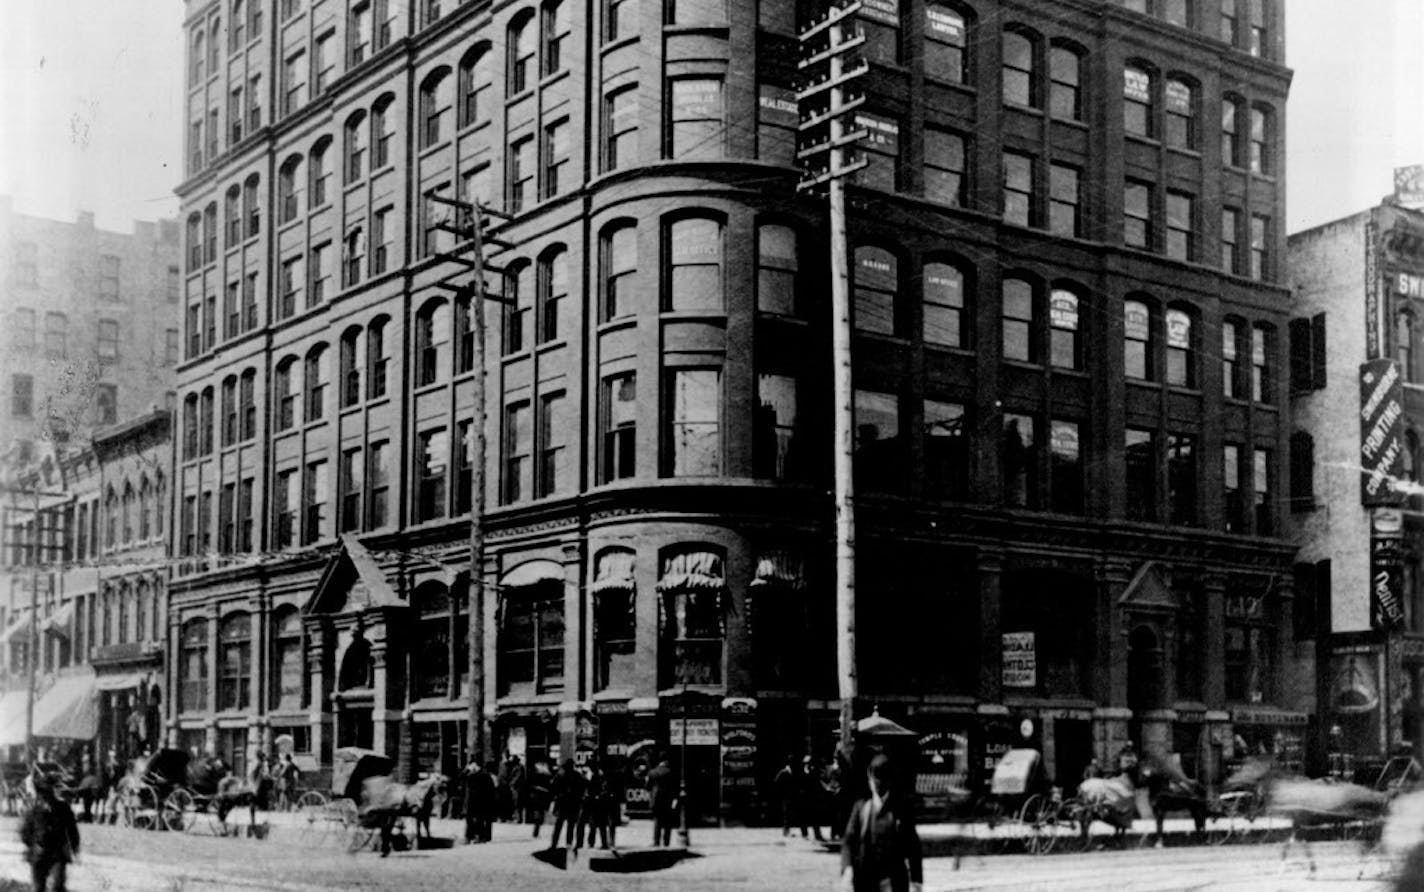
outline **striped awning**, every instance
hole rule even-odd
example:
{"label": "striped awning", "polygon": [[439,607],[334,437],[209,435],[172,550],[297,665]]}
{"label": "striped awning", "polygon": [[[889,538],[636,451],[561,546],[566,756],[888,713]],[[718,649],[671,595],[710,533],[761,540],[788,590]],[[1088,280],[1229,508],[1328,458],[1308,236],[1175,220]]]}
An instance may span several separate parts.
{"label": "striped awning", "polygon": [[630,551],[615,550],[605,552],[599,555],[596,560],[594,581],[590,585],[590,592],[595,595],[607,592],[632,592],[635,586],[633,573],[635,554]]}
{"label": "striped awning", "polygon": [[775,585],[795,590],[799,590],[805,587],[804,571],[805,565],[801,557],[785,551],[769,551],[759,557],[754,578],[751,583],[752,586]]}
{"label": "striped awning", "polygon": [[553,582],[563,583],[565,578],[563,566],[553,561],[545,560],[534,560],[522,564],[507,572],[500,580],[499,585],[504,589],[518,588]]}
{"label": "striped awning", "polygon": [[91,671],[83,671],[75,674],[60,676],[35,705],[34,732],[37,737],[89,740],[97,734],[98,714],[96,691],[96,675]]}
{"label": "striped awning", "polygon": [[660,592],[684,590],[721,592],[725,587],[725,577],[721,555],[707,551],[689,551],[668,556],[664,559],[661,576],[657,587]]}
{"label": "striped awning", "polygon": [[20,689],[0,692],[0,746],[18,745],[25,743],[26,710],[28,695],[27,690]]}

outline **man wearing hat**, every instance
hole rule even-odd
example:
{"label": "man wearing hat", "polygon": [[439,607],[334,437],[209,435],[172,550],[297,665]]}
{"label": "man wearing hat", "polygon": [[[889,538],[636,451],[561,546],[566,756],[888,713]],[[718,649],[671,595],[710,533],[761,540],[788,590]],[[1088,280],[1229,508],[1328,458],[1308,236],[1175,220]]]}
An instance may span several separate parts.
{"label": "man wearing hat", "polygon": [[36,794],[35,801],[23,818],[20,837],[32,869],[33,890],[43,892],[48,888],[56,892],[67,892],[67,865],[79,853],[80,840],[76,821],[70,806],[56,795],[55,787],[56,777],[47,773],[37,773],[31,778]]}

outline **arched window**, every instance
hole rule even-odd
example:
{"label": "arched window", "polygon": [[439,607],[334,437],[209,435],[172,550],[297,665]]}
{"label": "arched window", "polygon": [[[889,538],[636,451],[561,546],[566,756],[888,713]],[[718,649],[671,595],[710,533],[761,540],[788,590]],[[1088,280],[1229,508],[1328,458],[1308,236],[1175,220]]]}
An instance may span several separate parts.
{"label": "arched window", "polygon": [[125,545],[130,544],[134,541],[136,500],[136,496],[131,483],[126,483],[122,499],[122,541]]}
{"label": "arched window", "polygon": [[188,257],[189,273],[203,265],[202,214],[194,211],[187,219],[186,230],[186,241]]}
{"label": "arched window", "polygon": [[638,264],[638,253],[636,225],[630,222],[605,231],[601,244],[601,262],[604,296],[604,319],[610,320],[635,314],[636,310],[633,285],[636,280]]}
{"label": "arched window", "polygon": [[535,561],[515,568],[501,579],[497,643],[496,686],[501,695],[512,693],[553,693],[564,689],[565,606],[563,568],[552,561]]}
{"label": "arched window", "polygon": [[1267,323],[1257,323],[1252,325],[1251,333],[1252,391],[1252,399],[1258,402],[1267,403],[1272,402],[1272,391],[1274,387],[1271,358],[1274,345],[1274,329]]}
{"label": "arched window", "polygon": [[531,87],[536,47],[532,11],[525,11],[514,18],[509,27],[506,44],[508,53],[507,90],[511,96]]}
{"label": "arched window", "polygon": [[569,9],[570,3],[565,0],[550,0],[543,5],[542,16],[543,58],[542,73],[547,76],[562,70],[567,62],[563,49],[566,44],[571,30]]}
{"label": "arched window", "polygon": [[240,435],[241,440],[246,441],[256,436],[256,410],[255,393],[256,373],[255,369],[247,369],[242,374],[239,381],[239,397],[238,401],[239,413]]}
{"label": "arched window", "polygon": [[184,400],[183,411],[183,459],[194,459],[198,454],[199,433],[198,422],[198,395],[194,393],[186,396]]}
{"label": "arched window", "polygon": [[[229,22],[229,53],[236,52],[246,44],[246,17],[244,7],[244,0],[233,0]],[[261,2],[261,0],[254,0],[254,2]]]}
{"label": "arched window", "polygon": [[1050,94],[1049,107],[1051,115],[1057,119],[1082,120],[1082,89],[1083,53],[1073,46],[1057,44],[1051,47],[1049,55]]}
{"label": "arched window", "polygon": [[364,175],[368,136],[365,124],[365,113],[358,111],[347,119],[345,126],[345,142],[344,147],[345,167],[345,183],[351,183],[357,181]]}
{"label": "arched window", "polygon": [[199,29],[193,35],[190,59],[190,86],[198,86],[203,82],[205,75],[206,50],[204,40],[204,33]]}
{"label": "arched window", "polygon": [[237,376],[229,375],[222,381],[220,393],[220,409],[222,418],[220,443],[224,447],[232,445],[237,441],[238,410],[237,403]]}
{"label": "arched window", "polygon": [[561,338],[561,308],[565,305],[569,290],[568,263],[568,251],[561,246],[554,246],[545,251],[539,259],[537,282],[538,290],[539,340],[542,344]]}
{"label": "arched window", "polygon": [[[179,692],[179,709],[183,712],[198,712],[207,709],[208,675],[208,637],[207,620],[198,617],[182,624],[180,635]],[[108,600],[104,599],[104,623],[106,630],[108,625]]]}
{"label": "arched window", "polygon": [[242,190],[238,184],[232,184],[225,193],[224,216],[226,224],[225,240],[229,248],[238,245],[242,240],[242,225],[243,215],[241,202],[242,198]]}
{"label": "arched window", "polygon": [[965,277],[961,271],[948,263],[932,262],[926,264],[923,271],[924,339],[926,343],[957,347],[966,347],[965,304]]}
{"label": "arched window", "polygon": [[890,251],[874,246],[861,246],[855,249],[853,277],[854,315],[855,327],[861,331],[892,335],[896,332],[896,312],[898,300],[898,259]]}
{"label": "arched window", "polygon": [[207,455],[212,453],[214,446],[214,391],[212,387],[207,387],[201,393],[199,407],[200,447],[200,454]]}
{"label": "arched window", "polygon": [[793,316],[796,310],[797,276],[799,266],[797,233],[792,227],[780,224],[764,224],[757,228],[757,308],[761,311]]}
{"label": "arched window", "polygon": [[1050,362],[1055,367],[1075,370],[1083,368],[1081,325],[1080,298],[1072,291],[1061,287],[1051,290],[1049,302],[1050,340]]}
{"label": "arched window", "polygon": [[1128,378],[1143,380],[1153,380],[1155,376],[1152,316],[1148,305],[1139,300],[1124,300],[1124,351],[1125,373]]}
{"label": "arched window", "polygon": [[309,177],[309,208],[314,209],[324,206],[328,200],[328,185],[330,178],[329,157],[329,148],[332,142],[330,137],[324,137],[315,144],[310,154],[308,173]]}
{"label": "arched window", "polygon": [[[390,150],[395,134],[395,125],[393,109],[394,97],[390,94],[384,94],[374,103],[371,115],[371,136],[372,154],[371,167],[372,171],[381,170],[393,162]],[[423,147],[429,143],[421,143]]]}
{"label": "arched window", "polygon": [[361,331],[360,327],[350,327],[343,333],[340,343],[340,404],[343,408],[354,405],[361,400],[361,374],[358,350]]}
{"label": "arched window", "polygon": [[1002,40],[1003,60],[1002,69],[1003,101],[1008,104],[1032,107],[1040,107],[1041,101],[1036,75],[1036,41],[1029,33],[1013,30],[1005,30]]}
{"label": "arched window", "polygon": [[462,128],[488,120],[489,91],[492,86],[491,57],[488,42],[481,42],[466,53],[459,63],[459,93],[458,126]]}
{"label": "arched window", "polygon": [[303,705],[306,671],[304,666],[302,624],[299,610],[293,605],[283,605],[275,609],[271,621],[272,665],[270,710],[282,711],[299,709]]}
{"label": "arched window", "polygon": [[305,422],[309,423],[324,418],[325,397],[329,376],[327,357],[327,348],[325,344],[318,344],[309,351],[305,359],[304,368],[305,412]]}
{"label": "arched window", "polygon": [[445,586],[437,581],[427,581],[418,586],[412,594],[412,604],[418,617],[411,670],[415,684],[415,699],[421,699],[451,696],[451,632],[452,612],[449,594]]}
{"label": "arched window", "polygon": [[967,83],[969,67],[967,32],[971,24],[963,11],[956,7],[940,3],[926,3],[924,35],[927,43],[924,55],[925,74],[955,83]]}
{"label": "arched window", "polygon": [[301,169],[301,155],[293,155],[284,162],[279,172],[278,187],[278,199],[280,211],[280,222],[284,223],[295,219],[301,206],[301,195],[303,184]]}
{"label": "arched window", "polygon": [[275,427],[277,431],[287,430],[295,425],[296,394],[294,388],[293,374],[296,358],[289,356],[283,358],[275,367],[273,379],[273,395],[276,405]]}
{"label": "arched window", "polygon": [[[535,295],[534,266],[525,260],[506,264],[503,280],[503,351],[505,355],[528,349],[532,344],[530,328],[534,320]],[[461,335],[470,330],[472,338],[472,330],[462,323]],[[469,314],[461,314],[463,318]]]}
{"label": "arched window", "polygon": [[219,630],[218,679],[218,697],[217,708],[221,711],[246,709],[250,706],[252,659],[252,632],[251,613],[240,611],[230,614],[222,619]]}
{"label": "arched window", "polygon": [[1222,163],[1227,166],[1244,167],[1245,154],[1243,151],[1241,138],[1242,134],[1241,128],[1244,116],[1244,102],[1238,97],[1228,94],[1222,99],[1221,145]]}
{"label": "arched window", "polygon": [[140,541],[147,541],[152,537],[153,533],[150,510],[154,498],[147,475],[142,475],[138,492],[138,525],[139,529],[138,536]]}
{"label": "arched window", "polygon": [[385,334],[388,320],[384,317],[380,317],[371,323],[367,331],[366,351],[368,399],[375,399],[385,396],[389,355],[387,341]]}
{"label": "arched window", "polygon": [[1127,134],[1151,138],[1155,136],[1154,90],[1153,75],[1146,67],[1135,63],[1130,63],[1124,69],[1124,129]]}
{"label": "arched window", "polygon": [[451,326],[449,303],[442,299],[436,299],[426,303],[416,315],[415,341],[417,365],[417,386],[435,383],[441,379],[443,371],[449,366],[449,354]]}
{"label": "arched window", "polygon": [[1193,317],[1189,311],[1178,307],[1174,307],[1167,310],[1165,317],[1167,356],[1166,361],[1167,384],[1175,386],[1196,387],[1195,330]]}
{"label": "arched window", "polygon": [[252,173],[244,183],[243,200],[243,212],[247,222],[246,235],[249,238],[257,236],[260,231],[261,210],[258,196],[259,180],[258,175]]}
{"label": "arched window", "polygon": [[1006,278],[1002,284],[1002,355],[1004,359],[1035,363],[1040,361],[1038,344],[1034,287],[1027,281],[1017,278]]}
{"label": "arched window", "polygon": [[1182,149],[1193,150],[1198,149],[1197,112],[1198,91],[1192,82],[1180,77],[1172,77],[1167,79],[1165,87],[1165,141],[1169,146]]}
{"label": "arched window", "polygon": [[1274,150],[1274,112],[1266,105],[1252,105],[1250,115],[1250,151],[1249,160],[1251,173],[1270,175],[1275,173]]}
{"label": "arched window", "polygon": [[669,265],[667,285],[667,309],[674,311],[721,311],[724,306],[723,281],[723,227],[719,221],[705,218],[686,218],[674,222],[667,228]]}
{"label": "arched window", "polygon": [[594,563],[594,578],[589,591],[593,602],[593,625],[595,676],[594,686],[596,691],[630,687],[635,681],[636,625],[636,591],[634,579],[635,552],[624,549],[607,549],[596,556]]}
{"label": "arched window", "polygon": [[721,684],[723,679],[723,643],[725,635],[725,600],[727,596],[722,553],[711,549],[691,548],[676,550],[663,555],[658,588],[660,605],[659,688],[667,688],[683,684]]}

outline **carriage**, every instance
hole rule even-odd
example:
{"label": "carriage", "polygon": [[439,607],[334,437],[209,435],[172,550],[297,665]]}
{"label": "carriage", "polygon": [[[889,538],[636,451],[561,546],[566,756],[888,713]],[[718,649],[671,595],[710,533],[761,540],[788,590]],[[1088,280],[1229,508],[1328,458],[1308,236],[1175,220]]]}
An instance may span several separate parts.
{"label": "carriage", "polygon": [[1025,748],[1007,751],[995,766],[988,792],[970,805],[969,819],[988,831],[981,836],[992,851],[1004,852],[1017,847],[1031,854],[1046,854],[1054,848],[1060,835],[1061,797],[1048,778],[1039,751]]}
{"label": "carriage", "polygon": [[140,829],[166,829],[172,831],[189,831],[202,824],[215,835],[224,835],[228,832],[227,817],[234,808],[249,807],[251,823],[256,824],[256,791],[208,760],[194,761],[188,752],[177,749],[163,749],[145,759],[136,760],[129,773],[119,783],[119,807],[125,824]]}
{"label": "carriage", "polygon": [[311,844],[336,839],[349,851],[355,852],[370,847],[379,829],[363,821],[360,807],[363,789],[368,779],[392,775],[397,760],[387,755],[356,747],[345,747],[335,750],[330,796],[316,790],[308,790],[298,798],[296,808],[300,816],[303,838]]}

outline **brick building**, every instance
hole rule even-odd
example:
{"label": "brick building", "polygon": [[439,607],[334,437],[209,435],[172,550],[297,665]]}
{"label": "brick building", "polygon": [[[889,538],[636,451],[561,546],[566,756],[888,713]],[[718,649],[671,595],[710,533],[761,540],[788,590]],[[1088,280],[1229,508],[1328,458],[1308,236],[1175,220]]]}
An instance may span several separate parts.
{"label": "brick building", "polygon": [[[619,766],[688,736],[687,772],[700,813],[751,814],[786,753],[829,754],[835,725],[825,207],[795,194],[795,4],[586,4],[190,3],[184,343],[173,549],[184,568],[170,605],[172,739],[234,754],[288,733],[309,765],[328,765],[333,745],[364,743],[398,753],[407,771],[457,766],[467,705],[469,443],[474,386],[469,311],[440,286],[462,272],[433,253],[447,244],[431,191],[481,201],[513,214],[487,346],[486,685],[494,745],[534,760],[600,751]],[[984,766],[1026,732],[1062,781],[1132,737],[1209,775],[1244,745],[1297,753],[1304,718],[1282,683],[1292,663],[1290,549],[1281,536],[1281,473],[1290,437],[1285,370],[1283,4],[1272,0],[1181,2],[904,3],[866,7],[868,169],[852,189],[861,673],[864,701],[923,735],[926,786],[984,778]]]}
{"label": "brick building", "polygon": [[1424,591],[1421,587],[1420,516],[1424,493],[1419,484],[1424,432],[1424,371],[1419,350],[1424,290],[1424,213],[1416,187],[1412,198],[1402,189],[1368,210],[1289,236],[1290,273],[1294,296],[1292,381],[1297,462],[1291,483],[1292,535],[1300,548],[1296,570],[1301,636],[1313,639],[1316,672],[1302,677],[1315,682],[1324,746],[1333,770],[1345,774],[1380,761],[1392,746],[1403,741],[1421,745],[1419,718],[1424,701]]}

